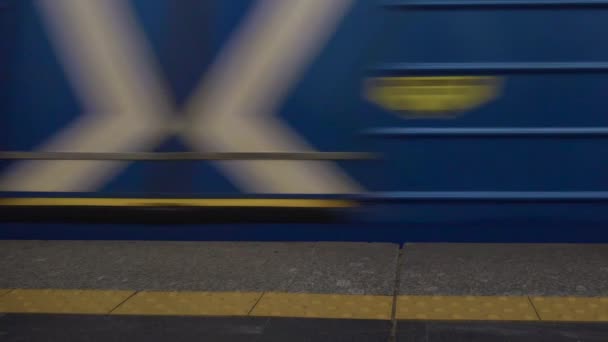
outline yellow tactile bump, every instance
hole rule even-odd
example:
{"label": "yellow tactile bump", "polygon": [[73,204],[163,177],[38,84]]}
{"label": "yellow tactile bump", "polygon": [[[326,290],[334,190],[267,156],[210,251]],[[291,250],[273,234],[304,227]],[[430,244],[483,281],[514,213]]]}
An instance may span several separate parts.
{"label": "yellow tactile bump", "polygon": [[141,315],[186,315],[217,316],[246,316],[253,307],[263,293],[233,292],[162,292],[144,291],[138,293],[112,312],[112,314]]}
{"label": "yellow tactile bump", "polygon": [[510,320],[514,321],[539,320],[527,297],[518,297],[468,296],[399,296],[397,300],[396,319],[421,319],[444,320]]}
{"label": "yellow tactile bump", "polygon": [[576,297],[532,297],[531,299],[541,319],[551,321],[586,321],[591,322],[608,321],[608,298]]}
{"label": "yellow tactile bump", "polygon": [[340,318],[363,319],[390,319],[392,307],[392,296],[348,295],[312,294],[276,293],[266,293],[255,307],[251,314],[255,316],[303,317],[314,318]]}
{"label": "yellow tactile bump", "polygon": [[16,289],[3,296],[0,297],[0,312],[21,313],[63,313],[86,314],[103,314],[108,313],[135,292],[131,291],[114,291],[92,290],[58,290],[50,289],[44,290],[22,289]]}
{"label": "yellow tactile bump", "polygon": [[0,289],[0,296],[4,295],[5,294],[6,294],[12,290],[10,289]]}

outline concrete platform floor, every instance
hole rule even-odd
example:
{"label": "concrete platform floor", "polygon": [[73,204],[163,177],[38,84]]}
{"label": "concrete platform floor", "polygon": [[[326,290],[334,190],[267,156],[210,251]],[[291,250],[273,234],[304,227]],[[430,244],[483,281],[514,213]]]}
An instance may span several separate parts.
{"label": "concrete platform floor", "polygon": [[407,244],[400,249],[397,244],[377,243],[266,243],[244,242],[156,242],[134,241],[0,241],[0,288],[117,289],[144,290],[243,291],[383,295],[392,295],[396,292],[405,295],[481,295],[608,296],[608,245],[577,244]]}
{"label": "concrete platform floor", "polygon": [[442,295],[511,296],[515,295],[542,296],[608,296],[608,245],[581,244],[445,244],[411,244],[404,246],[400,269],[400,293],[415,295]]}
{"label": "concrete platform floor", "polygon": [[393,295],[399,246],[392,244],[352,243],[290,243],[170,242],[71,241],[0,241],[0,288],[118,289],[139,290],[156,290],[294,292],[379,295]]}
{"label": "concrete platform floor", "polygon": [[608,341],[608,245],[478,244],[418,244],[352,243],[158,242],[132,241],[0,241],[0,340],[13,341],[78,341],[135,340],[158,341],[169,339],[197,340],[201,337],[217,340],[292,341],[522,341]]}

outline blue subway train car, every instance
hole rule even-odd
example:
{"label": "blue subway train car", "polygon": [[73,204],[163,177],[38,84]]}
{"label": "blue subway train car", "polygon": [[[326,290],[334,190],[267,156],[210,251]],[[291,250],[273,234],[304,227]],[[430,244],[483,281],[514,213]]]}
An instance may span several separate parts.
{"label": "blue subway train car", "polygon": [[422,241],[500,241],[587,242],[608,241],[608,132],[608,47],[604,41],[608,28],[608,1],[599,0],[141,0],[0,0],[0,237],[15,239],[191,239]]}

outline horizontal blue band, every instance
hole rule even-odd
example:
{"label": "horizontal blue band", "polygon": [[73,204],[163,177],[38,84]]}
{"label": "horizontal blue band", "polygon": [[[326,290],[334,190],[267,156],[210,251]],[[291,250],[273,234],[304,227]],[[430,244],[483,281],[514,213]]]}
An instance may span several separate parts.
{"label": "horizontal blue band", "polygon": [[601,137],[608,138],[608,127],[579,127],[575,128],[571,127],[559,128],[519,128],[515,127],[509,128],[413,128],[388,127],[384,128],[377,128],[364,131],[364,135],[392,138],[491,138],[495,137],[500,138],[596,138]]}
{"label": "horizontal blue band", "polygon": [[383,7],[402,10],[406,9],[425,10],[456,9],[575,9],[579,8],[584,9],[608,8],[608,1],[604,0],[388,0],[383,3]]}
{"label": "horizontal blue band", "polygon": [[419,191],[405,192],[380,192],[366,195],[363,200],[375,202],[446,202],[554,202],[586,202],[590,201],[595,202],[608,202],[608,191],[549,191],[551,192],[535,191],[455,191],[451,192]]}
{"label": "horizontal blue band", "polygon": [[438,74],[442,75],[449,74],[461,75],[466,74],[534,74],[587,73],[608,72],[608,62],[588,62],[491,62],[469,63],[386,63],[380,64],[372,68],[371,72],[375,74],[386,75],[417,75]]}

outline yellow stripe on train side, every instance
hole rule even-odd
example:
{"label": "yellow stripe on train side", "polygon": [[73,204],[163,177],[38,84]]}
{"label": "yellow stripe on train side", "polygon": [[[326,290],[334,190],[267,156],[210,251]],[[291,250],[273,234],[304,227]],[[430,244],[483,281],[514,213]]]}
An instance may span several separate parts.
{"label": "yellow stripe on train side", "polygon": [[342,208],[355,206],[355,202],[344,200],[322,199],[265,199],[255,198],[247,199],[243,198],[239,199],[198,199],[176,198],[4,198],[0,200],[0,206],[76,206],[121,207],[169,206],[204,207],[274,207],[297,208]]}

